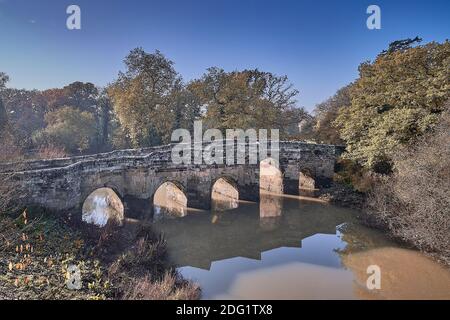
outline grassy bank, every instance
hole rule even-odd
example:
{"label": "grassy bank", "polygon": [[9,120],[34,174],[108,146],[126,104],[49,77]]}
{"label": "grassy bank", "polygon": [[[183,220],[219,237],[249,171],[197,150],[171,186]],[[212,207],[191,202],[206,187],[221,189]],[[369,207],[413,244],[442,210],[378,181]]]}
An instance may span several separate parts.
{"label": "grassy bank", "polygon": [[[138,223],[126,223],[122,226],[108,225],[102,229],[69,221],[41,212],[31,214],[26,211],[17,216],[5,215],[0,216],[0,299],[197,299],[201,295],[198,286],[183,279],[168,261],[165,240],[153,233],[149,225]],[[80,286],[77,285],[78,269],[80,273]]]}

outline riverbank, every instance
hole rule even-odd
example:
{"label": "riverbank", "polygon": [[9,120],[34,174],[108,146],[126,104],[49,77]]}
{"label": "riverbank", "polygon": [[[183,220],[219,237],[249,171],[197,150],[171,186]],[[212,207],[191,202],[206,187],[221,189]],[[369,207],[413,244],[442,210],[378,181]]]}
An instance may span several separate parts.
{"label": "riverbank", "polygon": [[[332,204],[353,209],[360,211],[358,218],[364,225],[381,231],[393,240],[403,245],[420,251],[445,266],[450,267],[450,253],[445,243],[448,243],[449,239],[444,237],[434,237],[435,244],[434,247],[425,244],[420,239],[419,234],[424,233],[424,230],[416,225],[405,223],[401,224],[391,223],[386,219],[386,215],[391,217],[392,213],[380,214],[378,210],[373,210],[374,202],[374,198],[381,198],[384,196],[375,194],[379,188],[366,193],[359,192],[347,185],[334,182],[329,186],[319,191],[318,198]],[[433,238],[432,233],[428,237]],[[387,201],[392,199],[386,198]],[[397,220],[402,218],[398,217]]]}
{"label": "riverbank", "polygon": [[331,182],[329,186],[319,189],[318,192],[317,197],[322,200],[326,202],[340,206],[359,210],[363,209],[365,201],[365,194],[357,191],[347,185],[335,182]]}
{"label": "riverbank", "polygon": [[199,299],[200,291],[198,286],[182,278],[168,261],[165,241],[153,232],[149,225],[133,222],[125,222],[123,226],[109,225],[102,229],[84,224],[77,224],[41,212],[30,215],[27,211],[16,217],[4,215],[0,217],[0,299],[80,299],[85,300],[124,299]]}

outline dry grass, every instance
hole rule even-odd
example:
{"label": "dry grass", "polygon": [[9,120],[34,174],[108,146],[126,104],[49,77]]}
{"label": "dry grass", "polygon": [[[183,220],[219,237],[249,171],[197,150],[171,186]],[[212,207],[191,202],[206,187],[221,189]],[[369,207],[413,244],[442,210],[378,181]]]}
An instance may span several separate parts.
{"label": "dry grass", "polygon": [[368,197],[367,204],[368,217],[370,222],[384,226],[395,236],[414,245],[422,250],[439,255],[444,260],[450,262],[450,130],[450,114],[444,114],[440,123],[434,130],[422,138],[414,145],[399,151],[394,159],[394,175],[381,178]]}
{"label": "dry grass", "polygon": [[123,294],[122,298],[126,300],[194,300],[199,298],[200,290],[197,285],[186,281],[180,278],[178,274],[167,272],[161,280],[153,281],[149,275],[133,280]]}
{"label": "dry grass", "polygon": [[187,299],[198,299],[200,296],[200,290],[198,286],[182,278],[168,262],[165,240],[160,237],[151,239],[152,235],[148,226],[142,226],[140,231],[137,232],[137,240],[133,246],[124,253],[114,262],[110,265],[108,276],[110,280],[116,287],[115,298],[129,300],[164,300]]}
{"label": "dry grass", "polygon": [[[81,237],[80,233],[76,232],[60,221],[48,215],[39,213],[30,214],[26,211],[17,216],[11,215],[0,215],[0,299],[85,299],[106,299],[110,294],[107,280],[104,276],[104,267],[94,258],[84,254],[85,243]],[[76,265],[82,273],[84,284],[81,290],[70,290],[66,285],[68,265]]]}
{"label": "dry grass", "polygon": [[[197,299],[201,293],[198,287],[179,276],[167,258],[165,240],[154,234],[148,225],[134,225],[130,228],[109,224],[103,228],[77,223],[73,224],[44,212],[28,214],[26,210],[23,214],[0,215],[0,299],[172,299]],[[82,288],[78,290],[70,290],[66,285],[68,265],[75,265],[80,269],[82,276]]]}

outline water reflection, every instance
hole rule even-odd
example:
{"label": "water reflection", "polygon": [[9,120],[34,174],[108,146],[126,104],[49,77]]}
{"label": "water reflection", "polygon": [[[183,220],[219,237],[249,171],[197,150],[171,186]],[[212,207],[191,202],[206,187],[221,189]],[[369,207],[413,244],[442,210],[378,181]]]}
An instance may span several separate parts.
{"label": "water reflection", "polygon": [[[154,227],[163,232],[169,240],[169,251],[173,256],[176,263],[182,266],[186,265],[209,269],[212,262],[238,256],[246,257],[260,260],[262,252],[275,248],[284,247],[301,247],[301,240],[316,233],[335,233],[336,226],[347,220],[346,210],[336,209],[333,215],[328,215],[326,210],[317,210],[315,203],[304,203],[300,205],[301,214],[298,214],[299,206],[298,201],[280,201],[280,198],[269,195],[261,195],[261,204],[255,203],[241,203],[238,208],[225,212],[214,212],[212,217],[210,212],[197,213],[188,215],[182,219],[167,221],[162,220],[157,222]],[[279,207],[284,202],[283,215]],[[268,223],[270,221],[276,221],[276,223]],[[269,204],[268,208],[263,204]],[[267,223],[271,226],[267,229]]]}
{"label": "water reflection", "polygon": [[[189,214],[182,219],[162,220],[155,223],[155,228],[163,232],[168,242],[168,251],[172,260],[180,266],[179,271],[185,276],[200,282],[204,298],[211,299],[363,299],[450,298],[450,271],[417,252],[401,248],[378,232],[359,225],[354,219],[355,211],[289,197],[262,194],[260,203],[240,203],[238,208],[224,212],[218,211]],[[370,291],[365,287],[367,267],[372,264],[380,265],[382,272],[382,290]]]}
{"label": "water reflection", "polygon": [[266,193],[267,192],[262,191],[260,195],[260,203],[259,207],[260,221],[260,227],[265,230],[271,230],[277,228],[281,222],[282,209],[283,203],[283,197],[279,195],[275,195]]}
{"label": "water reflection", "polygon": [[278,195],[268,194],[270,193],[261,192],[260,197],[260,217],[261,219],[272,218],[277,218],[281,216],[283,203],[283,197]]}
{"label": "water reflection", "polygon": [[239,206],[239,193],[237,189],[229,182],[225,178],[220,178],[214,183],[212,190],[212,209],[215,211],[223,211],[236,208]]}
{"label": "water reflection", "polygon": [[[450,273],[449,269],[433,261],[428,257],[415,251],[397,247],[375,230],[349,224],[342,227],[342,240],[346,242],[346,247],[338,252],[341,258],[343,266],[352,272],[354,278],[353,285],[354,295],[363,299],[450,299]],[[382,274],[380,290],[368,290],[366,286],[367,276],[367,269],[368,265],[376,265],[380,267]]]}

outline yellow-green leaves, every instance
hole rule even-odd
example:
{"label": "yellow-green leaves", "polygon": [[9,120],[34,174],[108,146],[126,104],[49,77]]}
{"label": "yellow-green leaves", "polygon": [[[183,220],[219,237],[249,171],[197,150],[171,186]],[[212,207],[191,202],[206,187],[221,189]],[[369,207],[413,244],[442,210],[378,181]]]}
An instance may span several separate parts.
{"label": "yellow-green leaves", "polygon": [[441,44],[434,43],[379,55],[373,63],[363,63],[360,67],[360,77],[350,88],[351,104],[348,108],[341,108],[335,124],[340,130],[341,138],[345,140],[348,146],[348,152],[346,157],[357,161],[367,167],[373,167],[377,162],[389,159],[399,145],[404,144],[420,136],[436,123],[440,113],[445,109],[445,103],[450,97],[450,43],[447,41]]}

